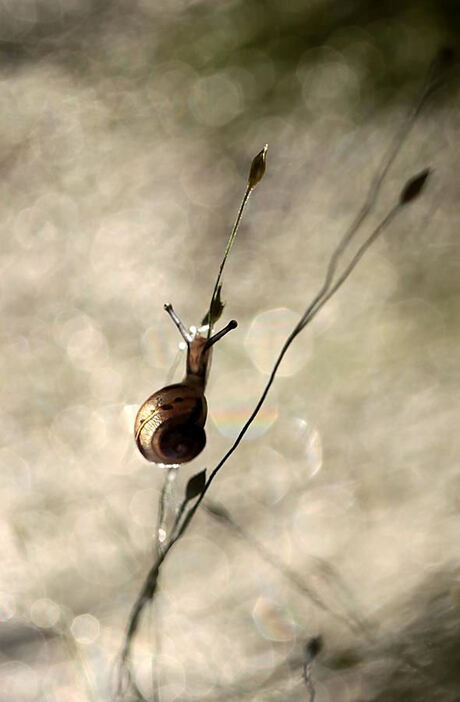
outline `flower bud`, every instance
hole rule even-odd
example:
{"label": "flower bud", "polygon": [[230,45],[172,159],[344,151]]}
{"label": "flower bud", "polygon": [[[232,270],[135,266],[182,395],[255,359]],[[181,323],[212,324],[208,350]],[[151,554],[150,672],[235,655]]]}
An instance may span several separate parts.
{"label": "flower bud", "polygon": [[266,164],[266,153],[269,145],[265,145],[263,149],[255,156],[252,162],[249,174],[248,181],[248,188],[252,190],[260,181],[262,179],[265,172]]}

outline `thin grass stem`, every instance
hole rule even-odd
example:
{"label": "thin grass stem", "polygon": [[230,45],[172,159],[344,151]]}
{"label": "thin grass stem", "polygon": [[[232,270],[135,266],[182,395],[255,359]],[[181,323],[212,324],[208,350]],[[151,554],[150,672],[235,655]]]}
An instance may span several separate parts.
{"label": "thin grass stem", "polygon": [[226,246],[215,283],[209,308],[208,316],[209,322],[207,336],[208,340],[212,334],[213,322],[213,310],[217,297],[225,263],[233,246],[246,204],[250,196],[252,189],[248,183],[245,193],[241,202],[239,210]]}

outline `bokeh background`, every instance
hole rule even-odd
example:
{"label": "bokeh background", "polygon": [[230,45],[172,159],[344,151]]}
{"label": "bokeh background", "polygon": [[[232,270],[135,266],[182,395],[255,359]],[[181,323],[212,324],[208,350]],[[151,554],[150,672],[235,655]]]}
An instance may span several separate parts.
{"label": "bokeh background", "polygon": [[[252,198],[224,276],[225,321],[235,317],[240,326],[216,347],[209,384],[208,446],[195,463],[180,468],[171,500],[178,500],[190,475],[217,462],[249,414],[285,336],[320,286],[330,252],[362,203],[376,169],[421,86],[430,61],[441,45],[459,46],[460,16],[455,1],[257,0],[1,0],[0,15],[1,316],[2,320],[0,702],[96,702],[113,699],[113,663],[121,646],[129,610],[151,562],[162,470],[143,461],[132,440],[133,417],[139,404],[170,377],[181,378],[184,362],[177,333],[162,307],[170,301],[187,324],[199,324],[206,310],[223,249],[242,195],[250,159],[269,142],[267,174]],[[458,183],[460,123],[458,73],[455,68],[428,100],[387,179],[363,237],[393,204],[407,178],[428,165],[435,170],[424,195],[399,217],[361,263],[350,281],[294,343],[256,426],[214,483],[210,497],[229,511],[232,527],[202,511],[164,568],[155,612],[146,619],[133,654],[137,683],[145,699],[152,699],[152,659],[162,700],[308,700],[301,674],[304,641],[321,633],[325,647],[312,668],[317,702],[457,700],[460,683],[457,658],[460,634],[458,364],[460,292]]]}

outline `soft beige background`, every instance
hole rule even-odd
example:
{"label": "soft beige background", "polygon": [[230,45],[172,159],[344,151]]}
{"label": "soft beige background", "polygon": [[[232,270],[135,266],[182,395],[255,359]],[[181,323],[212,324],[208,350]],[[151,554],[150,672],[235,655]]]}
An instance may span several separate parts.
{"label": "soft beige background", "polygon": [[[135,452],[131,424],[138,405],[165,382],[178,350],[178,334],[162,309],[170,301],[188,324],[197,324],[204,315],[223,249],[243,192],[250,159],[268,141],[268,173],[252,198],[224,276],[225,321],[234,316],[240,326],[216,347],[209,384],[208,447],[197,461],[179,470],[177,496],[192,473],[214,465],[248,415],[282,340],[320,285],[331,250],[361,204],[373,173],[422,83],[424,73],[439,44],[455,41],[458,18],[448,3],[391,3],[295,2],[92,2],[88,0],[4,0],[0,7],[0,153],[2,373],[1,470],[0,701],[6,702],[111,700],[111,666],[120,647],[129,609],[151,561],[161,472]],[[387,211],[410,176],[428,165],[435,169],[424,196],[405,211],[367,255],[348,283],[292,347],[254,433],[227,464],[210,492],[245,530],[336,612],[324,612],[240,538],[202,512],[165,567],[158,599],[163,645],[159,663],[161,700],[307,700],[301,677],[302,644],[310,636],[322,633],[326,646],[313,671],[318,701],[457,700],[459,682],[455,662],[459,634],[458,523],[459,267],[459,117],[458,72],[448,82],[430,99],[388,177],[366,232]],[[134,655],[140,690],[150,700],[153,635],[147,620]],[[349,610],[370,622],[370,639],[339,620]]]}

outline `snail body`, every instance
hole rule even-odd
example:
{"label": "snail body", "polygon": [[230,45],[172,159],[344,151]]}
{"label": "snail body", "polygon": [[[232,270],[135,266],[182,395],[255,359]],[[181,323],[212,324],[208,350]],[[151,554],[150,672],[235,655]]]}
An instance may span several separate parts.
{"label": "snail body", "polygon": [[190,461],[202,451],[206,443],[206,437],[204,428],[207,416],[207,404],[205,396],[205,388],[210,366],[213,344],[231,329],[237,326],[234,319],[220,332],[209,338],[204,337],[197,333],[192,339],[170,305],[164,307],[169,313],[187,344],[186,374],[182,382],[166,386],[152,394],[141,406],[136,417],[134,430],[136,443],[143,456],[150,461],[166,465],[182,464]]}

